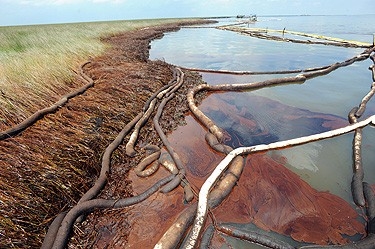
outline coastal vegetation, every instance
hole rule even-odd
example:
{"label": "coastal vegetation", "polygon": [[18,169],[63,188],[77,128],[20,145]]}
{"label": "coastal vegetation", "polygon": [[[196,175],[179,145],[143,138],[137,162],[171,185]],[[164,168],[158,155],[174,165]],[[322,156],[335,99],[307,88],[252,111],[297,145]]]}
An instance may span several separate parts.
{"label": "coastal vegetation", "polygon": [[[118,248],[122,247],[153,248],[195,248],[200,242],[202,249],[226,240],[222,235],[247,240],[271,248],[313,248],[304,243],[323,245],[344,245],[354,238],[354,247],[368,248],[374,243],[375,201],[373,186],[365,182],[362,164],[362,128],[375,124],[374,116],[360,121],[368,102],[375,93],[375,83],[371,83],[371,89],[358,105],[348,114],[349,122],[337,116],[284,106],[260,104],[277,113],[299,130],[307,127],[306,131],[290,137],[276,137],[274,129],[263,128],[261,123],[245,109],[232,104],[226,109],[225,99],[216,99],[205,107],[201,102],[205,96],[209,98],[217,93],[249,91],[274,86],[298,84],[330,74],[337,70],[368,59],[375,63],[374,46],[366,46],[363,52],[340,62],[318,67],[283,71],[234,71],[193,68],[179,68],[160,60],[149,60],[150,41],[163,36],[164,32],[177,31],[181,25],[208,23],[203,20],[197,22],[168,20],[160,24],[156,22],[129,28],[112,29],[107,26],[89,28],[89,24],[73,24],[65,34],[65,27],[54,31],[52,27],[63,27],[59,25],[40,26],[53,30],[46,35],[44,29],[35,31],[44,34],[34,41],[33,32],[15,28],[14,38],[5,32],[1,50],[4,57],[25,60],[28,50],[40,51],[29,58],[23,69],[30,67],[28,76],[24,76],[22,67],[12,72],[9,68],[3,79],[9,79],[8,88],[0,91],[5,103],[3,121],[0,125],[0,248]],[[272,157],[261,152],[301,145],[353,132],[353,176],[351,186],[354,203],[367,215],[360,221],[361,214],[349,203],[329,192],[315,189],[286,167],[287,158],[283,156]],[[290,76],[248,83],[211,85],[202,81],[198,71],[233,75],[286,74]],[[225,224],[229,222],[252,223],[262,230],[289,237],[299,243],[289,242]],[[168,133],[187,123],[186,113],[190,113],[198,123],[186,133],[192,140],[184,139],[183,133],[167,138]],[[239,133],[230,133],[210,114],[211,110],[219,112],[221,119],[241,126]],[[296,39],[284,39],[284,29],[281,37],[250,33],[257,38],[283,42],[302,43]],[[1,132],[2,127],[21,126],[36,114],[40,115],[16,132]],[[248,144],[241,139],[249,133],[246,129],[253,130],[258,141]],[[257,109],[259,104],[248,95],[240,97]],[[348,47],[347,42],[323,43],[328,46]],[[37,80],[33,74],[39,66],[43,71]],[[52,36],[51,42],[40,42],[44,36]],[[374,65],[370,66],[373,82],[375,72]],[[239,142],[229,144],[231,138]],[[276,114],[270,122],[276,123]],[[72,27],[82,25],[78,30]],[[250,34],[236,30],[240,34]]]}
{"label": "coastal vegetation", "polygon": [[102,38],[121,32],[175,22],[177,19],[155,19],[153,20],[144,20],[101,22],[42,25],[0,27],[0,130],[13,126],[41,108],[51,105],[64,94],[77,87],[73,79],[80,64],[88,59],[104,52],[110,46],[103,42]]}
{"label": "coastal vegetation", "polygon": [[[149,40],[162,35],[162,27],[170,25],[172,31],[185,21],[175,19],[162,19],[158,20],[146,20],[26,26],[8,27],[0,27],[0,131],[16,126],[26,118],[54,106],[61,106],[62,101],[87,85],[95,79],[97,84],[88,92],[70,100],[53,115],[47,115],[20,135],[0,140],[0,248],[37,248],[41,245],[49,224],[56,214],[75,204],[99,173],[98,164],[105,148],[125,122],[132,118],[134,113],[141,110],[144,99],[169,79],[171,73],[167,64],[160,62],[147,62]],[[124,196],[131,195],[131,188],[128,181],[122,181],[124,185],[121,191]],[[118,163],[126,161],[125,154],[117,153],[112,160]],[[132,165],[121,168],[124,175]]]}

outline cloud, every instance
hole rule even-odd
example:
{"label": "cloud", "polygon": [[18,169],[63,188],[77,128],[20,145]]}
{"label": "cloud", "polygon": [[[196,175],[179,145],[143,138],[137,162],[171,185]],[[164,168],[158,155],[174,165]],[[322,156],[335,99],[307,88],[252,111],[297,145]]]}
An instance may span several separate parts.
{"label": "cloud", "polygon": [[126,2],[126,0],[92,0],[88,2],[99,3],[109,3],[118,4]]}
{"label": "cloud", "polygon": [[65,5],[81,3],[110,3],[117,4],[122,3],[127,1],[125,0],[20,0],[18,1],[11,1],[14,3],[18,3],[24,5],[32,5],[36,6],[51,5]]}
{"label": "cloud", "polygon": [[15,3],[18,2],[23,5],[33,5],[37,6],[46,5],[57,5],[70,4],[78,1],[72,0],[50,0],[52,1],[46,0],[22,0],[20,1],[14,1]]}

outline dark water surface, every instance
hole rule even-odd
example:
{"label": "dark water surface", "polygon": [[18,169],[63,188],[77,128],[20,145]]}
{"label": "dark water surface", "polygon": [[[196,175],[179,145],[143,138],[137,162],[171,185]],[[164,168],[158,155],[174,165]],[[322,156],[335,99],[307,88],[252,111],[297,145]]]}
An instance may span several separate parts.
{"label": "dark water surface", "polygon": [[[348,123],[346,116],[353,106],[357,106],[370,88],[372,81],[368,68],[372,63],[369,59],[338,70],[328,75],[312,79],[303,84],[285,85],[244,92],[211,94],[202,103],[199,108],[231,136],[227,144],[234,147],[265,144],[322,132],[344,126]],[[361,53],[363,49],[335,47],[320,45],[310,45],[261,40],[231,32],[212,29],[183,29],[177,32],[167,34],[163,39],[152,42],[151,59],[163,59],[170,63],[181,66],[211,69],[265,71],[301,69],[327,65],[347,59]],[[353,133],[335,138],[282,150],[270,151],[265,155],[291,170],[318,191],[327,191],[342,198],[354,207],[351,194],[350,185],[352,174],[352,145]],[[319,34],[353,40],[372,42],[371,24],[375,19],[374,15],[357,16],[260,17],[254,27],[281,29],[286,27],[290,30]],[[369,127],[364,129],[363,144],[363,163],[365,171],[365,180],[375,185],[375,129]],[[210,84],[254,82],[284,76],[279,75],[240,76],[204,73],[202,78]],[[185,131],[182,127],[170,137],[174,141],[183,141],[189,137],[197,136],[188,124]],[[238,248],[249,248],[247,243],[228,238],[227,242]],[[179,152],[184,154],[185,161],[189,161],[189,154],[197,159],[196,152],[189,152],[186,145]],[[375,115],[375,102],[371,100],[364,116]],[[201,169],[202,182],[212,169],[207,167],[208,173]],[[222,20],[227,23],[234,20]]]}

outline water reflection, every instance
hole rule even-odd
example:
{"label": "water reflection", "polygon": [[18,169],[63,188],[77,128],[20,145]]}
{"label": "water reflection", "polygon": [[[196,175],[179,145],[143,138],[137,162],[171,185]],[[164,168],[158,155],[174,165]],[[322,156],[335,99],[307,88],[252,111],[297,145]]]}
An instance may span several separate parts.
{"label": "water reflection", "polygon": [[[287,235],[297,240],[315,243],[334,242],[343,242],[342,234],[348,232],[349,236],[364,232],[363,224],[358,223],[357,216],[363,212],[355,207],[352,200],[350,185],[352,174],[352,145],[353,133],[339,137],[281,150],[276,150],[263,154],[252,155],[248,157],[247,165],[238,185],[223,206],[215,211],[215,216],[222,222],[239,222],[238,227],[258,229],[253,224],[266,231],[270,230]],[[363,96],[368,92],[371,82],[371,75],[367,68],[371,63],[364,61],[336,71],[326,76],[312,79],[301,85],[286,85],[261,89],[249,92],[211,94],[202,103],[199,108],[230,135],[227,144],[234,147],[264,144],[322,132],[344,126],[348,123],[346,117],[351,108],[358,105]],[[184,29],[178,32],[166,35],[163,39],[152,43],[151,58],[156,59],[164,58],[168,62],[181,66],[214,69],[262,71],[290,70],[321,66],[345,60],[360,53],[363,49],[352,49],[313,45],[293,44],[262,40],[215,29]],[[187,126],[181,127],[169,137],[180,156],[187,165],[187,177],[199,187],[221,158],[207,147],[203,139],[205,131],[189,116]],[[375,160],[374,148],[375,132],[373,128],[364,128],[363,161],[365,169],[365,179],[374,185],[375,170],[372,164]],[[210,84],[255,82],[285,76],[281,75],[256,75],[238,76],[208,73],[204,73],[202,78]],[[237,248],[251,248],[248,243],[225,237],[226,243]],[[371,100],[365,115],[375,114],[375,103]],[[281,20],[269,20],[270,27]],[[316,231],[307,238],[312,226]],[[221,237],[216,235],[218,244]],[[311,34],[317,30],[310,30]]]}
{"label": "water reflection", "polygon": [[[353,133],[322,141],[299,146],[292,148],[274,151],[269,152],[269,155],[276,160],[285,163],[285,166],[299,175],[313,187],[318,190],[323,191],[329,191],[353,204],[350,185],[351,179],[351,175],[353,171],[352,155],[350,152],[352,147]],[[373,142],[375,138],[375,130],[372,128],[364,128],[364,137],[362,151],[364,159],[363,164],[365,172],[365,180],[374,183],[375,175],[375,171],[373,165],[375,161],[374,146]]]}
{"label": "water reflection", "polygon": [[183,29],[178,32],[167,34],[163,39],[152,42],[152,48],[150,52],[150,58],[155,59],[164,59],[168,62],[181,66],[188,67],[196,67],[210,69],[242,70],[255,71],[268,71],[302,69],[326,65],[347,59],[361,52],[361,49],[346,49],[321,45],[313,45],[297,44],[262,40],[228,31],[213,29]]}
{"label": "water reflection", "polygon": [[354,16],[348,15],[326,16],[290,16],[268,17],[258,17],[259,21],[252,26],[257,27],[268,27],[274,29],[278,29],[282,30],[284,27],[289,30],[298,31],[309,33],[321,34],[327,36],[337,37],[342,39],[355,40],[366,42],[372,42],[373,29],[369,23],[373,23],[375,20],[375,14],[370,15],[358,15]]}
{"label": "water reflection", "polygon": [[[352,136],[349,134],[342,137],[283,150],[272,151],[268,153],[259,153],[248,156],[246,166],[238,184],[225,202],[213,211],[217,222],[230,222],[242,229],[254,229],[259,232],[266,231],[268,234],[297,245],[292,239],[273,233],[269,233],[270,230],[290,236],[294,239],[316,243],[324,243],[324,241],[344,241],[340,233],[356,234],[356,231],[363,234],[364,225],[356,220],[357,214],[351,205],[331,193],[350,199],[350,193],[351,163],[348,159],[347,150],[335,151],[338,144],[344,144],[342,138],[350,148]],[[187,179],[199,188],[206,178],[204,172],[210,173],[223,157],[208,148],[203,137],[205,132],[192,117],[188,116],[186,126],[180,127],[170,135],[169,139],[187,167]],[[241,241],[225,237],[226,243],[236,248],[258,248]],[[224,244],[220,234],[219,235],[214,237],[214,248],[219,248]],[[302,153],[296,158],[292,157],[296,153]],[[315,233],[310,232],[312,226]],[[310,164],[315,164],[312,168]],[[336,172],[339,168],[341,172]]]}
{"label": "water reflection", "polygon": [[250,146],[260,144],[266,144],[313,134],[344,126],[347,121],[337,116],[320,113],[314,113],[304,109],[288,106],[276,101],[250,93],[245,93],[230,92],[228,93],[213,94],[204,100],[200,108],[209,117],[220,127],[230,134],[231,139],[227,143],[234,148],[242,146]]}
{"label": "water reflection", "polygon": [[[311,79],[302,84],[294,84],[271,87],[256,90],[251,92],[257,95],[269,98],[287,105],[309,110],[315,112],[322,112],[340,116],[346,119],[349,112],[353,107],[358,105],[361,99],[366,95],[370,88],[371,84],[371,72],[367,69],[371,64],[370,60],[358,62],[350,66],[339,69],[326,76]],[[212,85],[216,85],[225,83],[246,83],[257,82],[275,78],[287,77],[284,75],[233,75],[209,73],[202,73],[203,80]],[[375,100],[371,99],[367,106],[365,117],[375,114]]]}
{"label": "water reflection", "polygon": [[[258,22],[242,25],[251,28],[266,28],[280,30],[287,29],[285,30],[297,31],[314,34],[318,34],[350,40],[355,40],[365,42],[372,42],[373,29],[371,25],[369,24],[375,21],[375,14],[370,14],[366,15],[346,15],[326,16],[322,15],[318,16],[258,16]],[[229,25],[238,24],[239,22],[248,21],[245,19],[227,18],[229,19],[217,19],[220,23],[219,25]],[[209,26],[215,26],[214,24]]]}

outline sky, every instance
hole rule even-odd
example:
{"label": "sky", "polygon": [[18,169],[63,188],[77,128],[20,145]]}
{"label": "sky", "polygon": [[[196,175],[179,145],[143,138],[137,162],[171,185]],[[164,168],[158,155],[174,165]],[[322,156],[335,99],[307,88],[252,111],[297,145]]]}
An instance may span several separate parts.
{"label": "sky", "polygon": [[159,18],[190,17],[233,16],[238,14],[242,14],[246,15],[255,14],[259,16],[266,15],[298,15],[302,14],[317,15],[321,14],[326,15],[375,14],[375,10],[373,7],[373,0],[260,0],[0,0],[0,26],[22,25],[56,23],[84,22],[99,21],[123,20]]}

